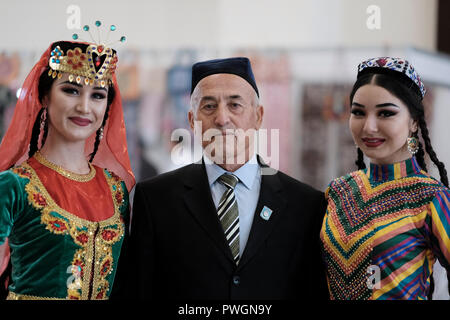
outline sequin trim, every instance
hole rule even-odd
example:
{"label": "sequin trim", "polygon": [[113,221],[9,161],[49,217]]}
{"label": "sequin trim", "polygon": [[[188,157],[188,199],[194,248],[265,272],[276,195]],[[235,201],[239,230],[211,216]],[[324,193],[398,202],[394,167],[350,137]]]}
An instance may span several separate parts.
{"label": "sequin trim", "polygon": [[10,291],[7,296],[6,300],[67,300],[63,298],[48,297],[44,297],[28,295],[18,294],[15,293]]}

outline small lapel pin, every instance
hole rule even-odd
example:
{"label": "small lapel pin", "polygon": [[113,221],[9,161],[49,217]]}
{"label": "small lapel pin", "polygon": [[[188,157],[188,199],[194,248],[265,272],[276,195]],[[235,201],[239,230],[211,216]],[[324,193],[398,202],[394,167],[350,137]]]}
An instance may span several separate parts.
{"label": "small lapel pin", "polygon": [[267,221],[270,217],[272,213],[272,210],[269,208],[265,206],[264,207],[262,210],[260,214],[261,218]]}

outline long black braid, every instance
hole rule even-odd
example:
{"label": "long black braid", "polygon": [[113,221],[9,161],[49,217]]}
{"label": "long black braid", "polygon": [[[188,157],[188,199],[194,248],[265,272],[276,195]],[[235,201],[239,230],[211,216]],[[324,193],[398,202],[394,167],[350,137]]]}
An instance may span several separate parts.
{"label": "long black braid", "polygon": [[[39,148],[38,147],[39,137],[41,133],[41,119],[45,111],[45,108],[41,108],[38,113],[34,122],[32,130],[32,135],[30,141],[30,145],[28,154],[29,158],[31,158]],[[41,144],[41,149],[44,144],[48,133],[48,113],[45,119],[44,128],[44,131]]]}
{"label": "long black braid", "polygon": [[89,162],[93,163],[92,162],[98,150],[98,149],[101,139],[100,137],[105,126],[107,120],[109,116],[109,110],[110,106],[108,105],[105,111],[105,114],[102,123],[101,127],[97,130],[96,135],[94,146],[94,149],[90,156]]}
{"label": "long black braid", "polygon": [[358,146],[357,148],[357,160],[355,162],[358,168],[358,170],[361,170],[366,168],[366,165],[364,161],[364,155],[362,151]]}
{"label": "long black braid", "polygon": [[418,163],[421,168],[425,171],[427,171],[427,168],[425,160],[425,154],[424,149],[422,143],[418,139],[419,146],[418,150],[415,156]]}
{"label": "long black braid", "polygon": [[438,159],[436,154],[432,146],[430,141],[428,129],[424,118],[420,118],[419,121],[419,125],[421,132],[422,138],[425,144],[425,149],[428,154],[430,158],[437,167],[439,171],[441,182],[448,188],[449,186],[447,172],[445,168],[445,165]]}
{"label": "long black braid", "polygon": [[[35,153],[38,150],[44,145],[48,132],[48,121],[49,123],[48,110],[42,107],[36,117],[35,121],[33,125],[32,134],[30,141],[30,145],[28,155],[30,159]],[[43,105],[44,98],[49,94],[51,88],[54,81],[53,77],[48,76],[49,67],[47,67],[39,77],[38,90],[38,96],[39,102]],[[46,110],[47,112],[45,119],[44,131],[40,148],[38,145],[41,128],[41,117]]]}

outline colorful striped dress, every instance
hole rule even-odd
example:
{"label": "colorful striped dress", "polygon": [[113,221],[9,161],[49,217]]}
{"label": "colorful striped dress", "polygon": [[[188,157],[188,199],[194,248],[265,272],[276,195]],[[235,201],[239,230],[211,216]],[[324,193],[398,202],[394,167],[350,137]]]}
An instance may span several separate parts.
{"label": "colorful striped dress", "polygon": [[433,265],[437,258],[443,267],[450,272],[450,193],[448,189],[421,169],[413,157],[403,162],[387,165],[370,164],[370,168],[353,172],[331,182],[326,192],[328,205],[320,235],[322,242],[323,256],[327,271],[327,279],[331,299],[427,299]]}

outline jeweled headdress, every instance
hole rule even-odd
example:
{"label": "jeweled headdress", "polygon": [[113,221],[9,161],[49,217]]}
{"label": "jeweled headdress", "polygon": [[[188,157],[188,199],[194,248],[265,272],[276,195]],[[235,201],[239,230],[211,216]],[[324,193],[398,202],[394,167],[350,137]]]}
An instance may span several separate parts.
{"label": "jeweled headdress", "polygon": [[[95,85],[103,87],[111,83],[116,68],[117,60],[116,51],[108,46],[110,44],[103,44],[99,38],[98,42],[94,44],[80,42],[76,43],[63,41],[54,43],[52,47],[51,55],[49,59],[49,65],[50,69],[48,73],[49,76],[61,78],[63,72],[69,73],[69,82],[75,81],[79,84],[82,80],[85,85]],[[90,32],[89,25],[84,25],[83,30],[89,33],[95,42]],[[79,40],[78,34],[75,34],[71,37],[75,40]],[[97,20],[95,24],[97,28],[101,26],[101,22]],[[116,27],[111,25],[109,31],[115,31]],[[124,42],[126,38],[122,36],[119,41]]]}
{"label": "jeweled headdress", "polygon": [[386,73],[382,71],[395,72],[407,77],[411,84],[417,86],[415,87],[423,100],[426,90],[420,77],[410,62],[406,60],[401,58],[385,57],[379,57],[377,58],[372,58],[362,62],[358,66],[358,77],[366,72],[370,72],[377,73],[377,72]]}

